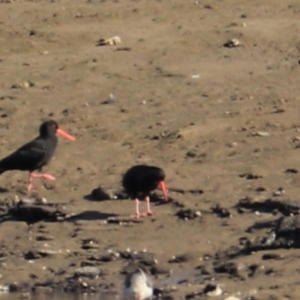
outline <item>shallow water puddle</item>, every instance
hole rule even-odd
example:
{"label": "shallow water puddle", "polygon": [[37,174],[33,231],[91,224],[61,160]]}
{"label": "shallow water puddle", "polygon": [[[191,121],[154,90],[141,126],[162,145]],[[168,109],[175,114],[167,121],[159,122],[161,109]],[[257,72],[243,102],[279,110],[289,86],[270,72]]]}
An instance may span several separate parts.
{"label": "shallow water puddle", "polygon": [[55,300],[112,300],[119,299],[119,295],[97,294],[92,295],[82,294],[65,293],[49,294],[31,294],[7,293],[3,293],[1,294],[0,295],[0,300],[11,300],[22,299],[27,300],[25,299],[36,300],[46,300],[50,299]]}

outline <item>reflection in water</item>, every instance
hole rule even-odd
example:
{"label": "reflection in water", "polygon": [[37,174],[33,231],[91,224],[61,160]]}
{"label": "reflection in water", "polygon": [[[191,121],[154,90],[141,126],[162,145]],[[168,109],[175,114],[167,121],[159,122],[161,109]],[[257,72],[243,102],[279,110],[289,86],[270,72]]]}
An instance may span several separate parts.
{"label": "reflection in water", "polygon": [[27,300],[25,299],[36,300],[50,300],[48,299],[55,300],[113,300],[120,299],[120,295],[98,294],[93,295],[81,294],[64,293],[50,294],[28,294],[27,293],[28,297],[26,297],[26,294],[8,293],[0,293],[0,300],[11,300],[22,299]]}
{"label": "reflection in water", "polygon": [[[25,294],[9,293],[0,293],[0,300],[14,300],[18,299],[27,300],[80,300],[118,300],[122,299],[121,295],[122,291],[120,289],[119,294],[115,293],[107,294],[108,293],[90,295],[86,294],[61,293],[49,294],[28,294],[28,298]],[[159,288],[177,286],[178,282],[187,279],[192,279],[195,284],[203,283],[201,272],[194,268],[184,268],[175,271],[166,278],[162,280],[156,282],[154,286]],[[180,298],[181,300],[186,298]]]}

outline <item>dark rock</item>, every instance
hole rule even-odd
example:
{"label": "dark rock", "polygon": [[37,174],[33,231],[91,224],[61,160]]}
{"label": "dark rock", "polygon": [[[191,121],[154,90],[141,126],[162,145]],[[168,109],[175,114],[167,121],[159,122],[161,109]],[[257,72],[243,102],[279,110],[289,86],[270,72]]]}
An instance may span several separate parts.
{"label": "dark rock", "polygon": [[105,254],[101,256],[96,260],[98,260],[102,262],[109,262],[114,261],[118,259],[118,256],[114,253],[108,253],[106,254]]}
{"label": "dark rock", "polygon": [[153,294],[155,297],[155,299],[170,300],[177,299],[177,297],[169,294],[175,291],[174,290],[167,288],[160,288],[154,287],[153,290]]}
{"label": "dark rock", "polygon": [[217,285],[213,283],[209,283],[204,287],[203,292],[205,294],[215,291],[217,289]]}
{"label": "dark rock", "polygon": [[98,242],[94,239],[84,239],[82,242],[82,249],[88,250],[91,249],[98,249],[99,247]]}
{"label": "dark rock", "polygon": [[54,237],[51,236],[39,235],[37,236],[36,237],[36,241],[47,241],[54,240]]}
{"label": "dark rock", "polygon": [[137,252],[121,251],[120,253],[120,257],[127,260],[133,260],[137,262],[138,262],[139,265],[143,265],[149,267],[154,267],[157,263],[155,256],[153,253],[145,252]]}
{"label": "dark rock", "polygon": [[199,194],[203,194],[205,192],[201,189],[191,189],[187,191],[192,194],[197,194],[195,195]]}
{"label": "dark rock", "polygon": [[283,257],[282,255],[275,253],[265,253],[267,254],[263,254],[262,257],[263,260],[274,260],[272,259],[277,260],[282,259]]}
{"label": "dark rock", "polygon": [[194,219],[202,217],[201,216],[201,212],[199,210],[189,209],[180,209],[176,214],[177,217],[184,220],[190,220]]}
{"label": "dark rock", "polygon": [[100,186],[100,187],[94,189],[91,193],[92,198],[95,200],[100,201],[116,199],[116,198],[112,190],[107,190]]}
{"label": "dark rock", "polygon": [[56,207],[52,207],[41,205],[31,205],[19,203],[14,207],[8,210],[8,214],[10,215],[17,220],[26,222],[28,224],[32,224],[43,220],[44,221],[56,221],[60,218],[62,218],[66,216],[66,212],[62,208],[58,206]]}
{"label": "dark rock", "polygon": [[150,270],[151,274],[154,275],[166,274],[170,274],[171,270],[169,268],[160,266],[153,266]]}
{"label": "dark rock", "polygon": [[53,288],[49,286],[45,286],[35,285],[33,288],[33,292],[36,294],[49,294],[53,293]]}
{"label": "dark rock", "polygon": [[99,261],[84,260],[86,261],[81,261],[80,263],[80,267],[87,267],[85,266],[90,267],[94,267],[99,265]]}
{"label": "dark rock", "polygon": [[298,214],[300,210],[300,201],[299,203],[295,203],[290,201],[282,200],[267,199],[262,201],[255,201],[248,197],[247,197],[240,199],[236,207],[238,211],[239,212],[243,211],[246,209],[253,211],[257,211],[267,213],[275,213],[279,211],[281,213],[286,216],[288,216],[292,214]]}
{"label": "dark rock", "polygon": [[226,263],[221,263],[217,265],[214,267],[214,271],[217,273],[226,273],[230,275],[238,277],[240,276],[238,270],[237,264],[233,262],[224,262]]}
{"label": "dark rock", "polygon": [[267,190],[263,187],[258,187],[254,190],[257,192],[263,192]]}
{"label": "dark rock", "polygon": [[262,178],[264,177],[260,175],[256,175],[251,173],[242,173],[244,174],[240,174],[239,177],[244,178],[248,180],[253,180]]}
{"label": "dark rock", "polygon": [[27,292],[32,290],[32,286],[29,283],[25,282],[20,282],[16,283],[17,282],[9,284],[9,292]]}
{"label": "dark rock", "polygon": [[198,266],[194,269],[199,270],[200,270],[200,274],[203,275],[210,275],[211,273],[207,268],[207,267],[203,265],[200,265]]}
{"label": "dark rock", "polygon": [[167,262],[172,263],[180,263],[187,262],[193,259],[193,256],[192,255],[187,253],[188,254],[183,254],[175,256]]}
{"label": "dark rock", "polygon": [[249,266],[248,267],[248,276],[251,277],[255,276],[255,275],[260,273],[265,274],[266,271],[264,266],[262,265],[257,264],[253,264]]}
{"label": "dark rock", "polygon": [[289,168],[285,170],[285,173],[290,173],[294,174],[298,173],[298,170],[294,168]]}
{"label": "dark rock", "polygon": [[186,153],[186,157],[191,158],[193,158],[197,156],[197,153],[194,151],[189,151]]}
{"label": "dark rock", "polygon": [[74,277],[83,277],[94,278],[100,275],[101,274],[101,270],[97,267],[91,266],[86,266],[79,268],[75,270],[74,275]]}
{"label": "dark rock", "polygon": [[24,254],[24,258],[27,260],[31,260],[36,259],[47,257],[51,257],[55,255],[60,254],[58,253],[60,252],[47,249],[42,249],[38,250],[31,250],[27,252]]}
{"label": "dark rock", "polygon": [[217,204],[211,208],[212,213],[216,214],[217,215],[221,218],[226,218],[231,217],[231,215],[228,209],[223,208],[218,204]]}
{"label": "dark rock", "polygon": [[61,285],[60,289],[67,293],[71,292],[74,293],[94,293],[102,291],[102,286],[100,285],[91,285],[84,282],[80,281],[76,279],[70,279],[66,281],[61,283],[60,285]]}
{"label": "dark rock", "polygon": [[283,217],[279,218],[275,220],[264,222],[257,223],[252,226],[252,228],[259,229],[270,228],[268,235],[256,238],[244,244],[244,248],[239,251],[248,254],[254,251],[266,250],[275,249],[279,249],[300,248],[300,242],[299,238],[300,230],[300,215],[295,215],[297,216]]}

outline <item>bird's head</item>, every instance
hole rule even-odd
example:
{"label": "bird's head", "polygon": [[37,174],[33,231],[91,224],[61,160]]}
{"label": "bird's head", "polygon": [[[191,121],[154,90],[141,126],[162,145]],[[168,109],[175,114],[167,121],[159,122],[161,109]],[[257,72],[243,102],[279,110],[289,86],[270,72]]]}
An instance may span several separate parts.
{"label": "bird's head", "polygon": [[48,121],[43,122],[40,127],[40,135],[43,136],[49,136],[55,134],[59,136],[63,137],[71,141],[75,141],[76,139],[76,138],[60,128],[59,127],[56,121],[52,120],[48,120]]}

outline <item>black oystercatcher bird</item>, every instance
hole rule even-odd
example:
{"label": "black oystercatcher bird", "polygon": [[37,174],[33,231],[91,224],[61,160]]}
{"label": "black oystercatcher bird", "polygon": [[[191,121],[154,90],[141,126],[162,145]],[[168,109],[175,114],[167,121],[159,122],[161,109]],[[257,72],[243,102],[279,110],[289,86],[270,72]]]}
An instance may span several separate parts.
{"label": "black oystercatcher bird", "polygon": [[[136,211],[134,216],[138,218],[141,216],[152,215],[152,212],[150,206],[150,200],[149,196],[150,192],[160,187],[164,195],[165,202],[169,200],[166,187],[165,180],[165,175],[164,171],[160,168],[152,166],[142,165],[137,165],[132,167],[125,173],[123,177],[122,184],[125,190],[129,195],[133,199],[135,199],[136,207]],[[140,214],[139,207],[139,199],[145,199],[147,206],[147,210],[145,214]]]}
{"label": "black oystercatcher bird", "polygon": [[49,174],[43,173],[34,173],[35,169],[41,171],[42,167],[46,165],[51,159],[53,155],[57,145],[57,139],[56,135],[64,137],[72,141],[75,141],[75,137],[72,136],[66,132],[59,128],[58,124],[54,120],[50,120],[42,123],[39,130],[39,136],[35,138],[35,139],[24,145],[8,156],[4,158],[0,161],[0,174],[6,171],[15,170],[25,171],[29,171],[28,184],[27,188],[29,192],[33,188],[32,181],[33,178],[41,178],[49,180],[55,180],[55,177]]}
{"label": "black oystercatcher bird", "polygon": [[133,272],[128,274],[126,277],[124,282],[123,299],[129,299],[142,300],[151,298],[153,294],[153,284],[151,279],[142,269],[138,268]]}

